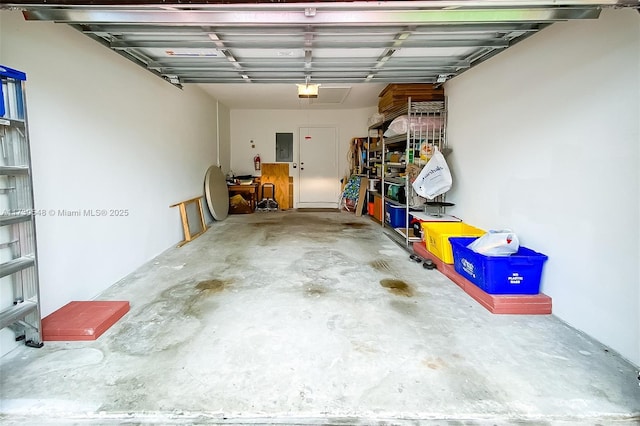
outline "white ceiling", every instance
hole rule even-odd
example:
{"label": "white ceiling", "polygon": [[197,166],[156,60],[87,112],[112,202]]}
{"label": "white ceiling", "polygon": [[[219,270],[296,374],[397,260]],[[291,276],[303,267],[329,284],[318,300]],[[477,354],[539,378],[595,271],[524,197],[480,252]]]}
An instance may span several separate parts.
{"label": "white ceiling", "polygon": [[239,84],[199,84],[197,85],[231,109],[298,109],[302,108],[321,109],[347,109],[373,107],[377,106],[379,93],[384,89],[387,83],[333,84],[320,85],[318,99],[300,99],[297,95],[297,86],[293,84],[261,84],[241,83]]}

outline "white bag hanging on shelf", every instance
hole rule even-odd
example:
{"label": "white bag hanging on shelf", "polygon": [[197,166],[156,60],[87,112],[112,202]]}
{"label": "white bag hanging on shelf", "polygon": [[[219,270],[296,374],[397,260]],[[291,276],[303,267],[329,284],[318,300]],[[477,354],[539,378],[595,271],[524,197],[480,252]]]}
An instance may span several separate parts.
{"label": "white bag hanging on shelf", "polygon": [[432,156],[416,179],[412,185],[417,194],[430,200],[434,199],[437,196],[445,193],[451,188],[452,182],[452,177],[448,166],[442,153],[434,146],[434,151]]}

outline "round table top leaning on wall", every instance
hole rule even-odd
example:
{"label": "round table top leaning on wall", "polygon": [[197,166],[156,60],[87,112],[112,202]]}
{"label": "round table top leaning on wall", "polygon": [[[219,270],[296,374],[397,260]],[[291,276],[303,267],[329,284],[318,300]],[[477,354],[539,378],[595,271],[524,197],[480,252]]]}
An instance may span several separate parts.
{"label": "round table top leaning on wall", "polygon": [[205,177],[205,195],[208,207],[214,219],[219,221],[224,219],[228,216],[229,208],[229,194],[225,176],[222,172],[221,168],[217,166],[211,166],[207,171]]}

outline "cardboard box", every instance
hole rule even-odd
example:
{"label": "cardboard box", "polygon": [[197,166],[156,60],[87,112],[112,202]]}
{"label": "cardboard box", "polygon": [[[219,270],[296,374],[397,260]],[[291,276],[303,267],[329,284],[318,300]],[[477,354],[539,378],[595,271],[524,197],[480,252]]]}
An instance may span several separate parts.
{"label": "cardboard box", "polygon": [[378,111],[382,114],[387,113],[401,108],[407,104],[409,97],[413,102],[430,101],[444,101],[445,96],[443,86],[436,87],[432,84],[390,84],[379,94]]}
{"label": "cardboard box", "polygon": [[382,214],[382,208],[383,206],[382,201],[382,197],[378,195],[374,195],[374,206],[373,217],[379,221],[381,223],[383,219]]}

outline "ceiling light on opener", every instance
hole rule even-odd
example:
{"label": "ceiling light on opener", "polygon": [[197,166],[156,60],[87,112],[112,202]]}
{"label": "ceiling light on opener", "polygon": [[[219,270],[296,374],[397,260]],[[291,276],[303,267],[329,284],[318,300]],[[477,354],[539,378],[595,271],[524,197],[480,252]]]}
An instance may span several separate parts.
{"label": "ceiling light on opener", "polygon": [[304,84],[297,84],[298,90],[298,98],[318,98],[318,91],[320,84],[314,84],[306,83]]}

